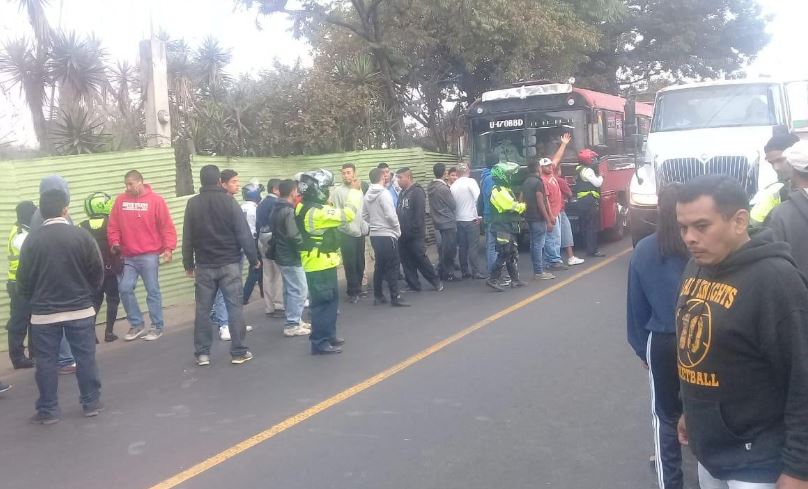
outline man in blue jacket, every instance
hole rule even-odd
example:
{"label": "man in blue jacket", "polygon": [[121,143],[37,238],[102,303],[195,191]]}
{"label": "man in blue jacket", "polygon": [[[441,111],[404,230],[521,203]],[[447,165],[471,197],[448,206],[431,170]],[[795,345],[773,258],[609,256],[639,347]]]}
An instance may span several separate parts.
{"label": "man in blue jacket", "polygon": [[493,179],[491,176],[491,169],[498,161],[495,155],[492,155],[486,163],[486,168],[481,171],[481,194],[483,217],[483,221],[485,228],[485,238],[488,273],[492,272],[497,253],[495,248],[496,244],[496,233],[491,232],[491,225],[492,209],[490,200],[494,185]]}

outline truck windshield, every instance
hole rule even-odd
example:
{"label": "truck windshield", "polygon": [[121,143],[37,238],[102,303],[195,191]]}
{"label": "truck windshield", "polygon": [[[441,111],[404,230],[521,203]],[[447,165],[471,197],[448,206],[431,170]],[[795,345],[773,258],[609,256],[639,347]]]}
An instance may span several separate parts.
{"label": "truck windshield", "polygon": [[708,128],[776,125],[778,122],[775,114],[776,98],[776,86],[764,84],[741,84],[739,85],[722,85],[676,90],[662,93],[657,97],[652,124],[651,132],[675,131]]}
{"label": "truck windshield", "polygon": [[585,118],[583,110],[533,112],[474,118],[471,123],[472,135],[472,167],[477,168],[484,168],[488,158],[496,157],[498,161],[509,161],[524,165],[531,157],[552,157],[559,145],[561,136],[567,132],[572,133],[574,141],[568,146],[564,159],[574,159],[577,150],[585,146]]}

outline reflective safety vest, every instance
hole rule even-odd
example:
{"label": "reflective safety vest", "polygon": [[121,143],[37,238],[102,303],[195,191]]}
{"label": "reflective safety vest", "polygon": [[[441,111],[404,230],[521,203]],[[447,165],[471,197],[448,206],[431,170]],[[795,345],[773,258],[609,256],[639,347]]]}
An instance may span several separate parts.
{"label": "reflective safety vest", "polygon": [[[313,205],[309,203],[299,203],[296,209],[296,220],[299,224],[300,231],[303,236],[304,246],[300,253],[303,267],[306,272],[315,272],[335,268],[340,265],[341,260],[338,248],[333,250],[325,248],[332,248],[332,243],[336,241],[336,228],[357,218],[356,213],[348,207],[341,209],[328,205]],[[355,203],[354,208],[359,207]]]}
{"label": "reflective safety vest", "polygon": [[8,240],[7,249],[9,269],[8,274],[8,281],[16,281],[16,277],[19,264],[21,246],[29,233],[28,227],[15,224],[12,228]]}
{"label": "reflective safety vest", "polygon": [[510,188],[501,186],[494,186],[491,194],[490,201],[494,213],[498,215],[517,214],[523,214],[526,209],[526,204],[517,201],[512,190]]}
{"label": "reflective safety vest", "polygon": [[752,201],[752,207],[750,211],[750,218],[753,225],[757,226],[762,225],[771,211],[781,203],[781,197],[780,192],[784,185],[782,182],[775,182],[764,189],[755,196]]}
{"label": "reflective safety vest", "polygon": [[576,193],[576,198],[581,199],[590,196],[594,197],[596,199],[600,199],[600,192],[598,187],[583,178],[582,174],[585,169],[590,168],[579,164],[576,168],[576,181],[574,185],[574,189]]}

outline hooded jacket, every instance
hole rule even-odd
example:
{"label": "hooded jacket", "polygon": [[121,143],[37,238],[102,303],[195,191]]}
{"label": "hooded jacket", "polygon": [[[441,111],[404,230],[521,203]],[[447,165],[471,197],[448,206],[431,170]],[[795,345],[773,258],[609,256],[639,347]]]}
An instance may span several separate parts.
{"label": "hooded jacket", "polygon": [[295,217],[295,209],[287,200],[279,198],[273,207],[273,211],[270,217],[269,225],[273,231],[268,253],[272,254],[268,258],[275,261],[278,266],[289,266],[302,267],[300,251],[301,252],[304,244],[302,235],[297,225]]}
{"label": "hooded jacket", "polygon": [[455,201],[448,184],[444,181],[440,179],[435,179],[427,186],[427,194],[429,198],[430,214],[432,218],[435,228],[439,230],[447,230],[456,229],[456,219],[455,215],[456,205]]}
{"label": "hooded jacket", "polygon": [[362,219],[369,224],[370,232],[370,237],[392,237],[398,239],[401,235],[401,230],[398,218],[396,212],[396,208],[391,195],[387,188],[380,184],[371,184],[364,198],[364,203],[362,211]]}
{"label": "hooded jacket", "polygon": [[788,243],[791,247],[791,252],[801,272],[808,277],[808,195],[803,188],[790,194],[789,198],[773,210],[765,224],[772,229],[776,240]]}
{"label": "hooded jacket", "polygon": [[169,210],[164,199],[158,194],[153,192],[150,185],[144,185],[142,195],[132,196],[127,193],[123,193],[117,197],[111,212],[108,227],[108,240],[111,247],[120,246],[123,256],[129,257],[147,254],[159,254],[166,250],[175,250],[177,243],[177,234]]}
{"label": "hooded jacket", "polygon": [[[42,178],[40,182],[39,191],[40,195],[51,190],[62,190],[67,195],[68,205],[70,202],[70,194],[67,181],[62,177],[58,175],[51,175]],[[30,231],[32,232],[38,229],[44,222],[39,209],[37,209],[30,221]],[[71,217],[67,217],[68,222],[72,222]]]}
{"label": "hooded jacket", "polygon": [[676,312],[678,370],[689,444],[697,459],[714,477],[724,480],[771,483],[782,473],[808,481],[808,283],[796,268],[787,244],[771,242],[771,232],[759,234],[715,267],[701,267],[691,260],[684,272]]}
{"label": "hooded jacket", "polygon": [[426,195],[424,189],[417,183],[413,183],[406,189],[401,192],[396,209],[396,213],[399,220],[402,239],[423,239],[426,235],[425,217],[426,211]]}
{"label": "hooded jacket", "polygon": [[490,218],[492,213],[492,209],[490,201],[491,194],[493,190],[494,184],[490,168],[486,168],[481,171],[480,178],[482,209],[483,219],[487,222]]}
{"label": "hooded jacket", "polygon": [[243,250],[252,268],[258,263],[258,258],[256,244],[246,220],[237,201],[218,185],[203,185],[199,194],[189,199],[186,207],[182,243],[183,264],[186,271],[193,270],[196,266],[209,267],[217,267],[240,262]]}

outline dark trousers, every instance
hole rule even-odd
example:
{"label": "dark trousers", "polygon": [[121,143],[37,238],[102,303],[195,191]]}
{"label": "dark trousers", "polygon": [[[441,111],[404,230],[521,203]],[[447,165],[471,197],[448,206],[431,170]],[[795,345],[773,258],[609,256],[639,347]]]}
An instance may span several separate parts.
{"label": "dark trousers", "polygon": [[448,280],[450,276],[454,276],[455,264],[455,258],[457,254],[457,228],[437,230],[438,238],[438,244],[439,258],[438,273],[441,280]]}
{"label": "dark trousers", "polygon": [[479,275],[481,271],[479,250],[480,226],[478,222],[472,221],[458,221],[457,239],[459,254],[460,270],[464,276],[473,275]]}
{"label": "dark trousers", "polygon": [[404,273],[405,280],[409,288],[413,290],[421,290],[421,285],[418,272],[433,286],[437,286],[439,280],[436,271],[426,255],[424,237],[419,236],[417,237],[408,237],[400,239],[398,243],[398,250],[400,259]]}
{"label": "dark trousers", "polygon": [[356,237],[342,233],[338,233],[340,249],[342,257],[347,286],[347,296],[352,297],[359,296],[362,291],[362,284],[365,268],[365,240],[364,236]]}
{"label": "dark trousers", "polygon": [[69,344],[76,363],[76,376],[80,392],[80,403],[86,408],[90,408],[99,401],[101,384],[95,357],[95,317],[52,324],[32,326],[33,348],[36,367],[35,379],[39,390],[39,397],[36,403],[36,409],[39,413],[58,417],[60,413],[58,402],[58,361],[60,346],[63,334]]}
{"label": "dark trousers", "polygon": [[376,236],[370,237],[372,247],[375,255],[375,264],[373,282],[374,297],[381,298],[384,296],[383,287],[383,282],[386,281],[388,285],[391,300],[394,301],[398,299],[399,295],[398,282],[400,267],[400,260],[398,248],[398,240],[392,237]]}
{"label": "dark trousers", "polygon": [[682,406],[679,394],[679,382],[677,369],[676,334],[656,333],[652,332],[649,337],[646,355],[646,360],[649,367],[649,376],[652,398],[652,422],[659,489],[681,489],[683,485],[682,460],[681,448],[677,436],[677,424],[682,412]]}
{"label": "dark trousers", "polygon": [[516,242],[516,236],[510,233],[497,232],[497,238],[496,247],[497,255],[491,275],[491,278],[496,280],[502,277],[503,268],[506,268],[512,281],[519,281],[517,262],[518,254],[518,248]]}
{"label": "dark trousers", "polygon": [[578,211],[580,214],[581,229],[584,238],[587,254],[592,255],[598,251],[598,233],[600,226],[600,209],[598,199],[588,196],[578,201]]}
{"label": "dark trousers", "polygon": [[310,339],[312,349],[318,349],[326,346],[330,340],[336,338],[336,325],[338,313],[339,296],[337,274],[337,268],[332,268],[314,272],[306,272],[306,278],[309,291],[310,301],[311,332]]}
{"label": "dark trousers", "polygon": [[106,325],[105,333],[111,334],[117,317],[120,300],[117,277],[114,275],[106,275],[101,289],[97,291],[94,297],[94,308],[97,316],[103,303],[105,295],[107,302]]}
{"label": "dark trousers", "polygon": [[6,288],[10,298],[10,317],[6,327],[8,334],[8,349],[11,362],[15,366],[26,360],[25,348],[24,344],[26,336],[28,336],[29,346],[29,355],[32,355],[32,348],[31,343],[32,339],[30,322],[31,308],[27,299],[17,293],[17,286],[16,281],[9,281]]}
{"label": "dark trousers", "polygon": [[259,285],[259,290],[263,290],[262,285],[263,273],[262,269],[256,269],[253,267],[249,267],[247,278],[246,278],[243,291],[243,303],[247,303],[254,290],[256,284]]}
{"label": "dark trousers", "polygon": [[231,337],[230,352],[233,357],[242,356],[249,350],[244,343],[246,332],[246,326],[243,314],[243,293],[241,267],[239,263],[234,263],[216,267],[207,267],[197,266],[195,270],[195,294],[196,306],[194,328],[195,355],[209,355],[213,337],[213,326],[210,321],[210,312],[216,296],[217,290],[221,290],[228,315],[228,324]]}

